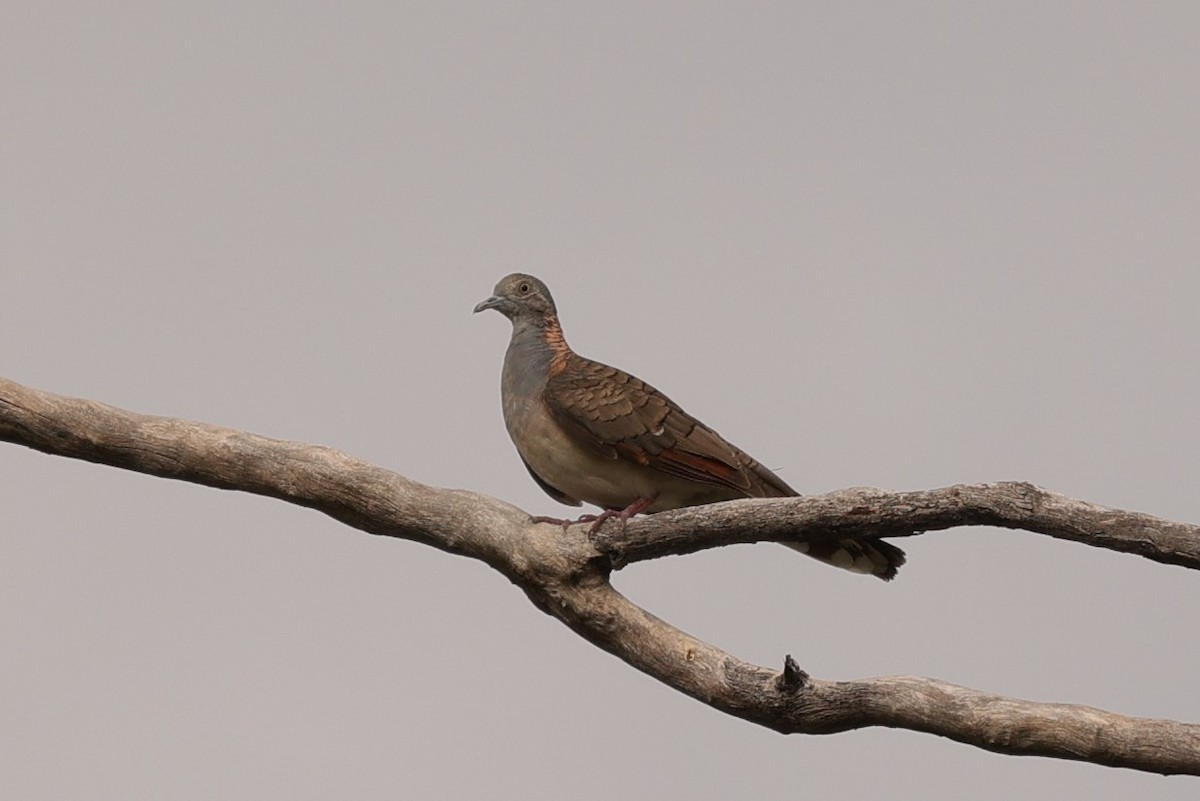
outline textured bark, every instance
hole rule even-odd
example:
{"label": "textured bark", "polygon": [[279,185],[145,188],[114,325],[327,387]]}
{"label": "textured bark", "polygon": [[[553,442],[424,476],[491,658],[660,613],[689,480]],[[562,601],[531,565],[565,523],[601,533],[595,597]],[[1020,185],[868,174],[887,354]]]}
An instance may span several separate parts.
{"label": "textured bark", "polygon": [[857,535],[900,537],[955,527],[984,525],[1024,530],[1140,556],[1164,563],[1200,569],[1200,527],[1071,499],[1022,481],[956,486],[923,491],[887,492],[871,488],[855,488],[807,498],[802,505],[788,499],[754,499],[671,511],[632,520],[624,531],[612,526],[597,534],[596,543],[619,564],[693,552],[723,545],[761,541],[840,539]]}
{"label": "textured bark", "polygon": [[519,508],[478,493],[429,487],[328,448],[283,441],[195,422],[136,414],[94,402],[52,395],[0,379],[0,438],[48,453],[206,485],[260,494],[317,509],[349,525],[374,534],[405,538],[483,561],[507,576],[539,607],[594,644],[666,684],[720,710],[784,733],[831,733],[869,726],[887,726],[929,732],[1000,753],[1049,756],[1163,773],[1200,774],[1200,726],[1166,720],[1132,718],[1084,706],[1037,703],[996,696],[926,678],[890,677],[834,682],[811,678],[789,656],[780,670],[749,664],[664,622],[619,594],[608,581],[609,572],[625,563],[743,542],[841,538],[854,535],[903,536],[969,524],[1019,528],[1192,568],[1200,567],[1200,528],[1072,500],[1025,483],[963,485],[921,492],[891,493],[865,487],[805,498],[740,501],[668,512],[605,527],[589,538],[586,526],[561,527],[535,523]]}

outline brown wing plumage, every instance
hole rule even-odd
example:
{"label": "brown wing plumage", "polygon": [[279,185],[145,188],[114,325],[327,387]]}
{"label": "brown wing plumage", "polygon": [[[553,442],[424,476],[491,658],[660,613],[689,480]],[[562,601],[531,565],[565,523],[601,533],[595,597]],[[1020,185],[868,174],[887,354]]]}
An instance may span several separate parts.
{"label": "brown wing plumage", "polygon": [[[680,408],[664,394],[630,374],[566,351],[551,370],[545,389],[545,400],[557,422],[581,441],[608,457],[626,459],[673,476],[731,490],[748,497],[783,497],[799,495],[779,477]],[[793,548],[824,562],[857,572],[870,573],[889,581],[906,559],[902,550],[878,538],[869,537],[849,540],[790,543]]]}
{"label": "brown wing plumage", "polygon": [[637,378],[615,368],[583,358],[571,352],[550,373],[544,396],[557,421],[599,452],[611,457],[626,459],[679,478],[728,488],[748,497],[784,497],[798,494],[777,476],[676,405],[669,397]]}

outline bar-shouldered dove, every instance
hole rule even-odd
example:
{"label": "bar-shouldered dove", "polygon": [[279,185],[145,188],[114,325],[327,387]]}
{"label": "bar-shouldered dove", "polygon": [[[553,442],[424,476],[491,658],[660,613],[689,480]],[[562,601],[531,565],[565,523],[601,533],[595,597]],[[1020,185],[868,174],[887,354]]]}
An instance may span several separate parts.
{"label": "bar-shouldered dove", "polygon": [[[477,305],[474,312],[495,308],[512,322],[512,335],[504,361],[501,384],[503,415],[510,436],[533,479],[555,500],[577,507],[584,501],[605,510],[600,516],[580,518],[601,521],[612,515],[626,521],[632,515],[743,498],[790,497],[799,494],[768,469],[683,410],[667,396],[632,375],[576,354],[565,342],[552,295],[541,280],[517,272],[500,280],[491,296]],[[834,566],[890,580],[906,559],[902,550],[878,538],[868,537],[824,542],[786,543],[792,548]]]}

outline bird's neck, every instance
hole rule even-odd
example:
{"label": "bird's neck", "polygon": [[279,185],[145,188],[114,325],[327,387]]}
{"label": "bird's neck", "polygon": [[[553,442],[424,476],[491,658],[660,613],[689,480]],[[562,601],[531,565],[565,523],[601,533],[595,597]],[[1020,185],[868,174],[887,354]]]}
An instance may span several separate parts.
{"label": "bird's neck", "polygon": [[558,372],[563,368],[570,353],[570,349],[565,340],[560,324],[555,316],[549,315],[539,318],[514,320],[512,335],[506,354],[505,365],[522,365],[522,373],[527,376],[548,376]]}

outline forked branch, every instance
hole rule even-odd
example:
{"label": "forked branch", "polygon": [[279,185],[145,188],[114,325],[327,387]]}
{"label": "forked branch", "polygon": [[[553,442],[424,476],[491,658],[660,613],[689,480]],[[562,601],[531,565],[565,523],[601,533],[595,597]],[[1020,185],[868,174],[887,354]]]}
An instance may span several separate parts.
{"label": "forked branch", "polygon": [[752,665],[682,632],[624,598],[608,581],[609,572],[624,563],[743,542],[871,535],[906,536],[927,530],[982,524],[1024,529],[1193,568],[1200,567],[1200,528],[1075,501],[1023,483],[964,485],[922,492],[889,493],[873,489],[855,489],[814,497],[735,502],[668,512],[603,528],[590,540],[585,526],[561,527],[533,523],[525,512],[487,495],[428,487],[328,448],[283,441],[195,422],[136,414],[94,402],[57,396],[0,379],[0,439],[49,453],[210,486],[270,496],[315,509],[369,533],[409,539],[486,562],[518,585],[539,608],[558,618],[584,638],[666,684],[720,710],[781,732],[831,733],[869,726],[888,726],[928,732],[1005,754],[1050,756],[1163,773],[1200,774],[1200,726],[1166,720],[1132,718],[1077,705],[1035,703],[995,696],[925,678],[894,676],[836,683],[812,678],[789,658],[779,670]]}

